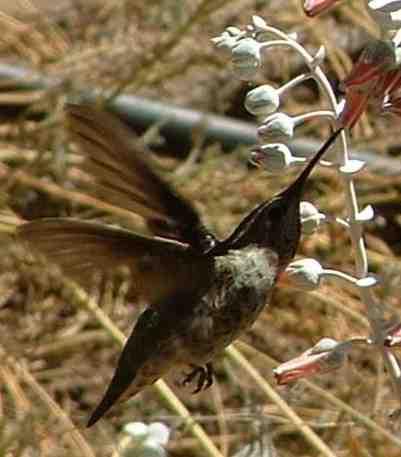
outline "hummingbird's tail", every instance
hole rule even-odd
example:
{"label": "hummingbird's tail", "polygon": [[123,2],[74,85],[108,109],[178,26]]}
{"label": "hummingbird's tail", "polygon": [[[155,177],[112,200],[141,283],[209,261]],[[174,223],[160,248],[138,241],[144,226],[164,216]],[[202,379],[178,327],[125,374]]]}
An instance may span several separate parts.
{"label": "hummingbird's tail", "polygon": [[135,395],[145,386],[136,386],[134,380],[136,376],[136,372],[131,370],[126,365],[125,370],[125,374],[119,365],[102,399],[90,416],[87,423],[87,427],[90,427],[95,424],[98,420],[102,418],[111,407],[118,402]]}
{"label": "hummingbird's tail", "polygon": [[152,361],[153,354],[157,347],[156,343],[161,334],[160,325],[159,313],[149,307],[141,314],[124,347],[117,364],[117,367],[110,383],[102,399],[91,415],[87,423],[87,427],[94,425],[116,402],[125,400],[130,397],[134,396],[147,386],[153,383],[162,376],[164,370],[162,361]]}

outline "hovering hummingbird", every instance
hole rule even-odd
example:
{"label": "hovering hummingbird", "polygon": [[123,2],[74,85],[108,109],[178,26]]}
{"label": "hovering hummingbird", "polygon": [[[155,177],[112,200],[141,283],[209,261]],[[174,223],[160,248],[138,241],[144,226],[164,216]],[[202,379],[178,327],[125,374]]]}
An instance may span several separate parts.
{"label": "hovering hummingbird", "polygon": [[129,295],[146,300],[148,307],[139,317],[121,353],[112,379],[102,399],[90,417],[87,426],[92,426],[118,401],[136,394],[162,377],[173,367],[188,365],[192,370],[183,380],[184,385],[196,381],[196,392],[209,387],[213,381],[212,360],[252,324],[269,301],[278,276],[293,258],[297,249],[301,233],[299,207],[305,181],[327,148],[334,142],[340,131],[335,131],[311,160],[296,180],[285,190],[268,201],[263,202],[250,212],[227,238],[221,241],[207,230],[192,205],[177,193],[151,169],[131,142],[129,131],[114,117],[91,106],[67,105],[66,112],[70,131],[85,155],[84,169],[93,177],[95,194],[108,203],[143,216],[154,237],[146,237],[124,229],[97,223],[64,218],[49,218],[26,223],[18,228],[18,236],[60,266],[66,274],[76,279],[83,285],[88,284],[96,271],[112,272],[123,266],[128,266],[132,280]]}

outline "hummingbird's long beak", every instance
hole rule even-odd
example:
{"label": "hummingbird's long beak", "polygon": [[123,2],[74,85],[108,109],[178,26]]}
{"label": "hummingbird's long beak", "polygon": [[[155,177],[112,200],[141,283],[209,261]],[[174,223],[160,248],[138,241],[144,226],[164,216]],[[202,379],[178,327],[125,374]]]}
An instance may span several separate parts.
{"label": "hummingbird's long beak", "polygon": [[342,131],[344,127],[340,127],[328,138],[318,151],[309,162],[302,172],[294,182],[285,190],[281,193],[281,197],[288,196],[288,194],[296,195],[302,191],[305,183],[313,169],[330,146],[334,143],[336,139]]}

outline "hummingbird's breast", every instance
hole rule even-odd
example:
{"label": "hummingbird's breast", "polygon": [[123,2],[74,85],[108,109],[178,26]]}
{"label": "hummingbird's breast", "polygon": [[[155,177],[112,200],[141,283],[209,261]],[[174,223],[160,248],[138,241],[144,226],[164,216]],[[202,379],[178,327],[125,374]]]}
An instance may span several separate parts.
{"label": "hummingbird's breast", "polygon": [[266,304],[269,302],[278,272],[278,256],[271,251],[261,247],[250,246],[239,250],[231,250],[227,255],[215,258],[215,279],[212,286],[194,309],[194,317],[188,329],[186,346],[193,363],[201,364],[209,361],[252,325]]}

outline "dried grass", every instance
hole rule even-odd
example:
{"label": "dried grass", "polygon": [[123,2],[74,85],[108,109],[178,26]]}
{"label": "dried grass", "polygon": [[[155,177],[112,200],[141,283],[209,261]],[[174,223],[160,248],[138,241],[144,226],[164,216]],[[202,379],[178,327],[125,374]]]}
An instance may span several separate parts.
{"label": "dried grass", "polygon": [[[14,16],[0,13],[0,52],[4,61],[22,64],[63,81],[58,87],[38,92],[17,92],[10,83],[0,82],[0,157],[0,183],[9,205],[26,219],[48,216],[71,215],[128,224],[143,231],[140,221],[85,195],[85,182],[63,126],[62,106],[67,97],[75,97],[86,87],[97,87],[106,98],[124,91],[198,109],[238,115],[245,87],[233,79],[226,59],[208,41],[229,24],[247,23],[251,10],[288,29],[299,29],[311,47],[325,42],[329,57],[327,71],[336,79],[346,74],[355,51],[343,36],[352,35],[355,41],[363,40],[360,17],[351,7],[341,7],[336,16],[327,16],[309,24],[301,14],[298,1],[272,1],[200,2],[111,0],[107,2],[65,2],[62,11],[47,13],[45,7],[37,10],[26,0]],[[184,421],[170,410],[150,388],[90,431],[80,428],[109,381],[119,349],[100,318],[73,299],[74,287],[46,263],[31,259],[5,236],[0,263],[0,455],[11,456],[107,456],[118,446],[120,426],[130,420],[165,420],[174,428],[169,450],[173,456],[189,456],[201,454],[199,442],[190,435]],[[287,414],[267,396],[268,382],[292,410],[337,456],[400,456],[400,441],[387,414],[397,405],[377,354],[355,350],[350,363],[339,372],[284,388],[274,387],[271,358],[284,362],[326,335],[340,339],[367,332],[364,312],[355,292],[342,284],[327,282],[320,291],[310,294],[278,289],[271,304],[237,348],[243,352],[261,380],[250,377],[229,355],[218,366],[218,382],[211,392],[195,396],[174,386],[181,373],[174,373],[166,380],[224,455],[229,455],[262,433],[269,432],[280,456],[322,456]],[[181,161],[163,156],[159,160],[165,174],[199,208],[207,223],[221,236],[229,232],[247,210],[285,186],[292,177],[275,180],[258,171],[248,169],[240,154],[224,154],[216,147],[201,147],[200,160],[187,173],[176,175],[173,171]],[[358,183],[361,202],[374,203],[382,219],[368,228],[367,239],[372,269],[385,278],[377,291],[388,313],[400,307],[400,177],[377,177],[366,171]],[[302,243],[300,254],[319,257],[323,264],[352,272],[352,257],[346,236],[339,227],[328,226]],[[127,333],[139,312],[132,303],[125,303],[124,291],[106,287],[89,296],[118,328]],[[382,155],[399,144],[399,135],[394,134],[395,121],[366,116],[354,133],[355,145],[370,142]],[[307,194],[326,212],[339,215],[343,205],[341,190],[333,174],[324,169],[315,173]],[[263,78],[278,84],[297,72],[300,63],[290,57],[284,59],[274,54]],[[319,96],[308,88],[300,88],[293,98],[286,100],[286,109],[301,112],[319,104]],[[322,136],[328,132],[317,126],[307,133]]]}

